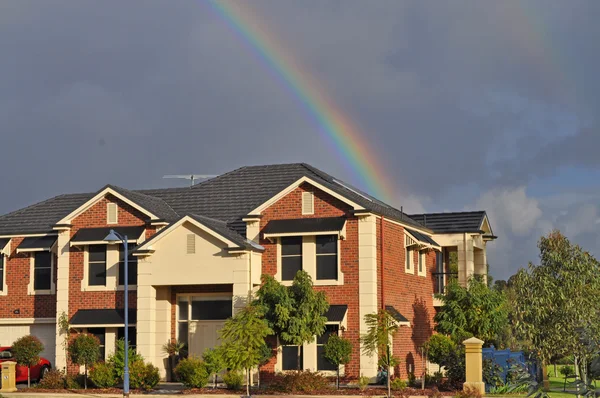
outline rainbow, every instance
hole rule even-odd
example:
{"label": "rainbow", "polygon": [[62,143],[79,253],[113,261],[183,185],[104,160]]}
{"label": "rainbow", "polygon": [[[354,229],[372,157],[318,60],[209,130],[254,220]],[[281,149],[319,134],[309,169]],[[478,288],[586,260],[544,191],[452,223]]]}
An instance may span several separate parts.
{"label": "rainbow", "polygon": [[345,112],[324,92],[323,87],[301,65],[289,50],[276,39],[277,35],[267,30],[267,24],[262,21],[245,6],[246,2],[208,0],[211,7],[233,31],[266,66],[300,104],[317,126],[324,139],[330,143],[347,169],[358,177],[361,188],[384,201],[392,201],[397,194],[394,181],[390,178],[380,161],[381,156],[374,151],[367,142],[365,135]]}

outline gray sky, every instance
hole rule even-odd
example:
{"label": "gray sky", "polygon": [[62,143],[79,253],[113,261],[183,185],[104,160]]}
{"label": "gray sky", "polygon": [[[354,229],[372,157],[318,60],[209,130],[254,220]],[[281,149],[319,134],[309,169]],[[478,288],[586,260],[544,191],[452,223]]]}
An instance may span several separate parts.
{"label": "gray sky", "polygon": [[[260,26],[275,35],[353,121],[396,181],[397,198],[391,203],[411,212],[486,209],[499,239],[489,246],[489,260],[493,276],[505,279],[529,261],[537,261],[536,239],[553,228],[560,228],[571,239],[599,256],[600,232],[600,168],[598,120],[600,102],[598,1],[469,1],[256,0],[244,2],[264,23]],[[0,158],[1,214],[60,193],[95,191],[107,183],[133,188],[174,186],[182,183],[160,178],[165,174],[196,173],[218,174],[244,165],[304,161],[360,186],[360,178],[344,166],[336,149],[325,143],[315,123],[280,81],[205,1],[52,1],[3,0],[0,4],[0,125],[2,152]]]}

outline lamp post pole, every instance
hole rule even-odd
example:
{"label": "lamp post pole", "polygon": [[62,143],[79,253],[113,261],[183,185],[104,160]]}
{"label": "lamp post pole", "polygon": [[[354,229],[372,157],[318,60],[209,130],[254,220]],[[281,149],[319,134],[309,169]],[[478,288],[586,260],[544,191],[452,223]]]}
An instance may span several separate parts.
{"label": "lamp post pole", "polygon": [[125,339],[124,344],[124,378],[123,397],[129,397],[129,353],[128,351],[129,347],[129,329],[128,302],[129,301],[128,294],[128,238],[126,234],[123,238],[124,252],[124,335]]}

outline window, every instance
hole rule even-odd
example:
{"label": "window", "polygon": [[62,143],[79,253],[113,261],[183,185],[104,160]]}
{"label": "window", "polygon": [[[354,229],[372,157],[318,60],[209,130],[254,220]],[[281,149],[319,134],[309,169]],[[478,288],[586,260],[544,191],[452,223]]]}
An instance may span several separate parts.
{"label": "window", "polygon": [[316,265],[316,280],[337,280],[338,276],[338,253],[337,255],[338,244],[336,235],[328,235],[324,236],[316,236],[316,254],[317,258]]}
{"label": "window", "polygon": [[[136,348],[137,337],[136,334],[136,328],[134,327],[129,327],[128,330],[129,347],[131,347],[134,351]],[[123,326],[122,328],[118,328],[117,334],[117,338],[118,340],[126,338],[125,337],[125,329]]]}
{"label": "window", "polygon": [[407,247],[406,250],[406,270],[407,272],[411,272],[413,267],[414,258],[413,257],[413,251],[411,247]]}
{"label": "window", "polygon": [[11,359],[13,356],[11,351],[9,350],[3,350],[5,351],[0,351],[0,359],[4,360],[7,359]]}
{"label": "window", "polygon": [[323,334],[317,338],[317,370],[320,371],[327,370],[325,371],[337,370],[337,367],[324,357],[324,346],[328,341],[330,336],[334,334],[338,334],[339,329],[339,325],[335,324],[328,324]]}
{"label": "window", "polygon": [[105,328],[88,328],[87,332],[97,337],[100,342],[100,359],[103,360],[105,359],[105,355],[106,351],[105,343],[106,339],[105,340],[106,335]]}
{"label": "window", "polygon": [[421,277],[426,275],[426,270],[427,266],[426,263],[427,255],[427,251],[423,250],[419,252],[418,261],[418,273]]}
{"label": "window", "polygon": [[178,302],[178,327],[177,332],[178,340],[186,344],[188,343],[189,317],[189,299],[186,295],[186,297],[179,297]]}
{"label": "window", "polygon": [[[137,276],[138,262],[137,257],[131,254],[136,245],[130,243],[128,246],[128,285],[137,285]],[[119,286],[123,286],[125,269],[124,264],[124,254],[123,245],[119,245],[119,251],[118,282]]]}
{"label": "window", "polygon": [[312,192],[303,192],[302,195],[302,214],[305,215],[310,215],[314,214],[314,193]]}
{"label": "window", "polygon": [[108,203],[107,206],[107,224],[117,224],[118,222],[118,207],[116,203]]}
{"label": "window", "polygon": [[196,246],[195,239],[195,234],[187,234],[186,239],[187,239],[186,244],[186,250],[187,254],[195,254],[195,244]]}
{"label": "window", "polygon": [[52,280],[52,259],[51,261],[52,252],[35,252],[34,257],[34,290],[51,290]]}
{"label": "window", "polygon": [[283,237],[281,240],[281,255],[282,281],[289,281],[293,280],[297,272],[302,269],[302,237]]}
{"label": "window", "polygon": [[206,299],[202,297],[192,297],[191,308],[191,320],[224,320],[230,318],[232,315],[232,300],[230,299],[222,300]]}
{"label": "window", "polygon": [[88,248],[88,268],[89,272],[88,277],[88,286],[106,286],[106,245],[89,245]]}
{"label": "window", "polygon": [[5,260],[5,256],[1,254],[0,255],[0,291],[3,291],[4,287],[4,273],[5,265],[4,267]]}
{"label": "window", "polygon": [[[282,347],[282,370],[286,371],[287,370],[298,370],[298,346],[293,346],[287,345]],[[299,369],[303,369],[303,348],[301,345],[300,350],[300,357],[299,359],[300,365]]]}

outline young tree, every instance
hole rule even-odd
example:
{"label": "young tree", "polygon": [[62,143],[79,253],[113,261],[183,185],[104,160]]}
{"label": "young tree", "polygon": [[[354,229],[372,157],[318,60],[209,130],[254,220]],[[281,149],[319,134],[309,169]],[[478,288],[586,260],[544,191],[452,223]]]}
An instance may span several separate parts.
{"label": "young tree", "polygon": [[214,349],[207,349],[203,354],[203,358],[206,369],[209,374],[209,377],[213,375],[213,389],[217,388],[217,374],[225,368],[224,358],[223,357],[221,347],[218,347]]}
{"label": "young tree", "polygon": [[504,292],[488,288],[487,284],[476,278],[472,278],[469,282],[467,288],[461,286],[456,282],[452,282],[448,285],[444,294],[438,296],[443,303],[435,317],[436,326],[435,330],[442,334],[449,335],[457,344],[461,344],[464,340],[474,336],[483,340],[488,344],[494,342],[497,338],[499,333],[504,329],[508,322],[508,310]]}
{"label": "young tree", "polygon": [[225,363],[227,367],[233,370],[246,370],[246,395],[250,397],[250,375],[251,369],[257,366],[260,362],[263,356],[263,348],[266,344],[265,339],[273,333],[267,322],[263,317],[263,313],[259,307],[247,306],[226,321],[219,333],[222,344],[220,349]]}
{"label": "young tree", "polygon": [[[577,245],[572,245],[564,235],[555,230],[540,239],[538,246],[540,250],[540,265],[529,264],[528,269],[522,269],[509,280],[515,292],[514,311],[516,333],[521,339],[529,341],[542,362],[545,388],[547,385],[545,366],[550,363],[552,357],[574,354],[578,363],[586,364],[595,352],[600,338],[600,302],[597,298],[600,294],[600,268],[597,260]],[[581,375],[587,385],[587,376],[585,370]]]}
{"label": "young tree", "polygon": [[16,362],[22,366],[27,366],[28,372],[28,387],[30,387],[30,367],[39,363],[40,359],[40,353],[44,350],[44,346],[38,338],[32,335],[27,335],[18,339],[13,343],[11,348]]}
{"label": "young tree", "polygon": [[59,329],[59,333],[63,335],[62,348],[63,346],[65,357],[65,366],[64,370],[66,374],[67,368],[68,349],[69,337],[69,332],[70,328],[68,314],[64,311],[62,311],[59,317],[57,322]]}
{"label": "young tree", "polygon": [[96,363],[100,356],[100,343],[97,337],[90,334],[79,334],[72,338],[69,344],[68,351],[71,362],[77,365],[83,365],[85,370],[84,379],[84,388],[87,389],[87,385],[88,367]]}
{"label": "young tree", "polygon": [[339,389],[340,369],[340,365],[346,365],[350,362],[350,358],[352,351],[352,345],[349,340],[339,336],[336,334],[332,334],[327,341],[324,347],[324,357],[337,367],[336,382],[337,389]]}
{"label": "young tree", "polygon": [[380,309],[377,313],[367,314],[364,319],[368,329],[367,333],[360,338],[363,344],[363,352],[367,355],[379,355],[379,365],[387,371],[387,387],[388,397],[391,397],[390,370],[399,363],[398,359],[391,354],[391,346],[394,336],[398,330],[398,325],[392,315],[384,309]]}
{"label": "young tree", "polygon": [[300,357],[302,344],[314,341],[315,337],[320,335],[324,332],[327,319],[324,315],[329,308],[325,293],[314,291],[312,279],[306,271],[298,271],[290,287],[283,286],[271,276],[263,276],[263,284],[257,292],[257,298],[253,304],[261,307],[264,312],[266,320],[277,336],[286,344],[298,346],[297,363],[298,370],[301,369]]}

